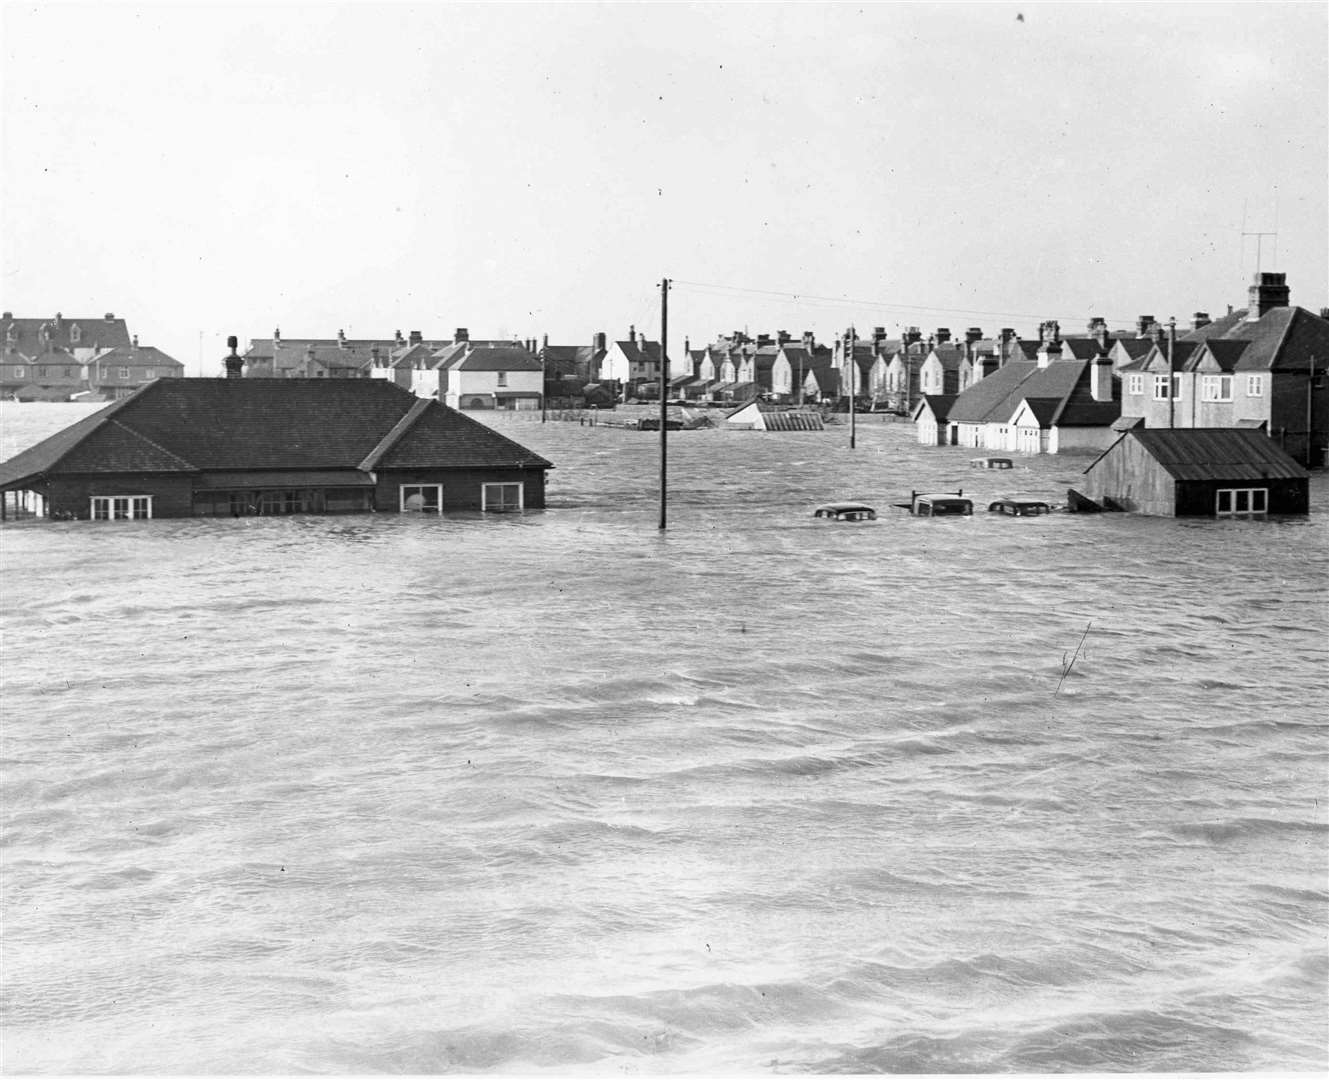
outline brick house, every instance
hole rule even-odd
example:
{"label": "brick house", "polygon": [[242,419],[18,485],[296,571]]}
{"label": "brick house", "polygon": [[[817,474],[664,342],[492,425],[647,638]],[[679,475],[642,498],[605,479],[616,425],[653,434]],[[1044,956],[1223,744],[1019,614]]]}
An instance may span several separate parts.
{"label": "brick house", "polygon": [[159,379],[0,464],[0,492],[25,492],[19,503],[40,503],[49,517],[99,519],[311,513],[537,509],[544,507],[546,460],[482,424],[433,400],[421,399],[385,380],[253,378]]}
{"label": "brick house", "polygon": [[1323,308],[1319,314],[1292,305],[1284,273],[1261,273],[1250,287],[1248,307],[1194,327],[1169,345],[1166,336],[1152,342],[1146,354],[1121,367],[1123,418],[1141,419],[1145,428],[1255,428],[1263,430],[1295,459],[1321,465],[1329,442],[1329,321]]}
{"label": "brick house", "polygon": [[99,318],[66,318],[59,312],[52,318],[16,318],[6,311],[0,319],[0,396],[22,400],[63,400],[87,394],[110,398],[125,396],[155,378],[183,376],[184,365],[155,347],[138,345],[137,337],[130,337],[125,321],[109,313]]}

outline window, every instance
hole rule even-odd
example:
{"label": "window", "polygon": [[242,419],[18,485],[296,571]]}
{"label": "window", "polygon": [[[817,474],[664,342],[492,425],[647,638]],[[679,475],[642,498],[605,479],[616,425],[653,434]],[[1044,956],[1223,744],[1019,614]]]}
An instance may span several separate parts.
{"label": "window", "polygon": [[1215,513],[1217,517],[1241,517],[1260,516],[1267,513],[1268,488],[1255,488],[1253,489],[1219,489],[1216,493]]}
{"label": "window", "polygon": [[1246,392],[1248,397],[1262,397],[1264,392],[1263,374],[1247,375]]}
{"label": "window", "polygon": [[130,375],[130,369],[127,367],[120,367],[118,370],[118,377],[123,380],[129,379]]}
{"label": "window", "polygon": [[152,496],[94,496],[90,498],[91,506],[91,516],[93,520],[119,520],[150,519],[152,515]]}
{"label": "window", "polygon": [[[1153,396],[1154,400],[1169,400],[1169,377],[1165,374],[1154,375],[1154,385]],[[1173,374],[1170,381],[1171,385],[1171,398],[1176,399],[1182,398],[1182,378],[1180,374]]]}
{"label": "window", "polygon": [[1202,379],[1201,391],[1203,401],[1216,402],[1230,402],[1233,398],[1232,391],[1233,377],[1229,375],[1205,375]]}
{"label": "window", "polygon": [[493,512],[518,511],[523,509],[524,484],[517,482],[511,483],[482,483],[482,493],[481,510]]}
{"label": "window", "polygon": [[25,377],[25,367],[15,367],[15,378],[21,378]]}
{"label": "window", "polygon": [[68,366],[63,369],[63,376],[67,378],[73,377],[73,368]]}
{"label": "window", "polygon": [[1143,375],[1138,373],[1131,373],[1128,377],[1128,393],[1135,395],[1143,394]]}
{"label": "window", "polygon": [[505,387],[508,385],[507,380],[507,372],[500,371],[496,373],[496,385],[500,387]]}
{"label": "window", "polygon": [[303,490],[277,490],[275,491],[264,491],[260,493],[259,513],[265,515],[281,515],[308,512],[308,492]]}
{"label": "window", "polygon": [[144,377],[147,380],[152,380],[156,378],[155,368],[145,368]]}
{"label": "window", "polygon": [[442,485],[438,484],[429,485],[400,485],[400,512],[404,513],[413,512],[441,514],[442,506]]}

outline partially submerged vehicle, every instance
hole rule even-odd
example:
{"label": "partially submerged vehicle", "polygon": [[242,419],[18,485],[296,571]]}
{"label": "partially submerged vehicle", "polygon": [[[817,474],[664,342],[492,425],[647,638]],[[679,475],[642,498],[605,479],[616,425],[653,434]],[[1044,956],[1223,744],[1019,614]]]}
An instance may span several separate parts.
{"label": "partially submerged vehicle", "polygon": [[928,493],[912,491],[910,502],[906,504],[894,504],[900,508],[906,509],[915,516],[967,516],[973,513],[973,500],[963,497],[962,489],[954,492]]}
{"label": "partially submerged vehicle", "polygon": [[841,521],[875,520],[877,515],[875,509],[862,503],[845,502],[823,504],[815,509],[813,517]]}
{"label": "partially submerged vehicle", "polygon": [[1049,513],[1053,510],[1051,505],[1044,501],[1004,498],[996,500],[989,504],[988,511],[1015,516],[1035,516]]}
{"label": "partially submerged vehicle", "polygon": [[976,468],[1008,470],[1013,468],[1013,464],[1012,460],[1008,458],[992,457],[971,459],[970,463],[972,467]]}

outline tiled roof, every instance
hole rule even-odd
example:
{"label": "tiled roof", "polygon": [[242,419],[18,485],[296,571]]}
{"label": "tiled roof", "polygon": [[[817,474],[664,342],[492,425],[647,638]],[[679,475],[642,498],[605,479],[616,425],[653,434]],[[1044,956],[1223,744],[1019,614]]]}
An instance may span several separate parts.
{"label": "tiled roof", "polygon": [[916,421],[924,407],[929,408],[938,423],[945,423],[949,416],[949,411],[959,395],[931,394],[924,394],[915,406],[912,415]]}
{"label": "tiled roof", "polygon": [[[273,379],[218,379],[161,379],[0,464],[0,485],[50,470],[103,472],[359,468],[370,455],[378,455],[378,467],[513,467],[519,460],[533,467],[550,467],[546,461],[482,424],[434,401],[423,401],[385,380]],[[397,427],[397,440],[384,442]]]}
{"label": "tiled roof", "polygon": [[99,354],[90,362],[121,365],[130,364],[157,367],[171,367],[183,370],[184,365],[155,347],[147,346],[124,345],[116,347],[104,353]]}
{"label": "tiled roof", "polygon": [[1186,363],[1186,370],[1195,370],[1208,358],[1212,358],[1221,371],[1228,372],[1233,371],[1240,357],[1253,346],[1251,342],[1218,338],[1203,341]]}
{"label": "tiled roof", "polygon": [[1004,412],[1002,419],[1010,418],[1023,395],[1020,391],[1021,384],[1039,370],[1037,364],[1030,360],[1018,360],[1010,362],[962,391],[949,409],[948,419],[952,422],[985,423],[998,412]]}
{"label": "tiled roof", "polygon": [[487,347],[473,349],[448,363],[448,369],[458,371],[541,371],[540,361],[525,349],[510,346],[505,348]]}
{"label": "tiled roof", "polygon": [[1122,437],[1136,440],[1174,478],[1185,481],[1256,481],[1268,479],[1306,478],[1310,475],[1261,430],[1241,428],[1206,429],[1184,428],[1145,428],[1133,430]]}
{"label": "tiled roof", "polygon": [[[27,356],[43,350],[48,343],[41,340],[41,330],[45,326],[49,337],[49,345],[72,349],[107,348],[130,344],[131,340],[124,318],[82,317],[72,318],[60,316],[58,326],[56,316],[44,318],[12,318],[0,320],[0,343],[7,342],[12,329],[15,340],[11,343]],[[79,340],[73,340],[74,327],[78,328]]]}
{"label": "tiled roof", "polygon": [[1236,370],[1307,371],[1313,357],[1321,370],[1329,358],[1329,321],[1303,308],[1297,307],[1284,307],[1271,310],[1258,320],[1236,324],[1221,337],[1227,340],[1243,340],[1251,342],[1252,347],[1244,351],[1237,364]]}
{"label": "tiled roof", "polygon": [[1210,338],[1223,336],[1234,327],[1244,322],[1248,309],[1241,308],[1212,321],[1201,327],[1193,329],[1179,336],[1179,340],[1202,341]]}

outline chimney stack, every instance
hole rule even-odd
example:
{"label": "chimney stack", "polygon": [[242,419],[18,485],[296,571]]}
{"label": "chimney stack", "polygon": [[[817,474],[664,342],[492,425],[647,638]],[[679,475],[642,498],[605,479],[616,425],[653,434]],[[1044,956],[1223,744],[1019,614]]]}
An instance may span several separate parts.
{"label": "chimney stack", "polygon": [[281,343],[281,333],[280,328],[275,328],[273,332],[273,348],[280,347]]}
{"label": "chimney stack", "polygon": [[234,378],[243,378],[243,359],[237,354],[238,338],[233,335],[227,337],[227,344],[230,352],[224,359],[225,377],[229,379]]}
{"label": "chimney stack", "polygon": [[947,343],[951,340],[951,332],[949,328],[937,328],[935,335],[935,340],[938,345],[943,345]]}
{"label": "chimney stack", "polygon": [[1194,312],[1191,325],[1193,330],[1199,329],[1208,324],[1212,321],[1208,313],[1204,312]]}
{"label": "chimney stack", "polygon": [[469,333],[467,328],[459,327],[454,332],[454,344],[469,342]]}
{"label": "chimney stack", "polygon": [[1110,358],[1104,353],[1093,361],[1091,373],[1091,395],[1094,401],[1105,402],[1113,400],[1113,367]]}
{"label": "chimney stack", "polygon": [[347,346],[346,338],[342,329],[339,329],[337,333],[337,347],[344,350]]}
{"label": "chimney stack", "polygon": [[1143,337],[1151,334],[1157,324],[1153,315],[1141,315],[1137,318],[1136,325],[1137,335]]}
{"label": "chimney stack", "polygon": [[1249,291],[1247,321],[1255,321],[1275,309],[1289,307],[1290,291],[1286,283],[1286,274],[1280,273],[1265,272],[1257,274]]}
{"label": "chimney stack", "polygon": [[418,330],[413,330],[409,332],[409,344],[413,346],[422,343],[423,339],[422,332]]}

